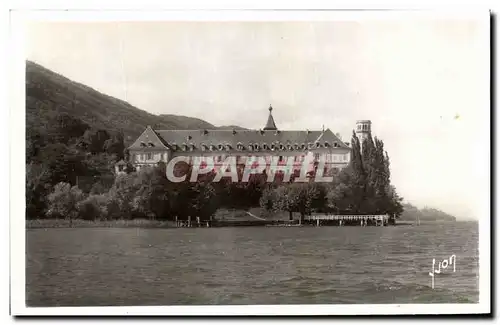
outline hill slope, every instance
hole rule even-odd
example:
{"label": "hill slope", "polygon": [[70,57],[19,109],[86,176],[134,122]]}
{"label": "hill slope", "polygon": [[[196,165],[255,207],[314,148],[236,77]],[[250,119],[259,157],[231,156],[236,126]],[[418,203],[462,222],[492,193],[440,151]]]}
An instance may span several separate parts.
{"label": "hill slope", "polygon": [[404,210],[401,216],[401,221],[410,221],[415,222],[416,220],[425,221],[456,221],[455,217],[440,210],[426,207],[422,209],[418,209],[418,208],[409,203],[405,203],[403,206]]}
{"label": "hill slope", "polygon": [[46,125],[50,124],[56,116],[65,113],[81,120],[90,126],[97,129],[105,129],[111,131],[123,131],[126,143],[132,141],[143,132],[147,125],[160,129],[215,129],[214,125],[200,119],[175,115],[155,115],[139,109],[126,102],[104,94],[82,84],[73,81],[33,62],[27,60],[26,67],[26,128],[42,128]]}

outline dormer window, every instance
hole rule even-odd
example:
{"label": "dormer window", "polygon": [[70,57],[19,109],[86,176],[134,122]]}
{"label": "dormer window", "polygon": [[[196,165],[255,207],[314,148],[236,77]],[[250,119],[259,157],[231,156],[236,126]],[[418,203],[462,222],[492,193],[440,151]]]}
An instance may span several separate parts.
{"label": "dormer window", "polygon": [[338,147],[338,143],[336,142],[334,142],[334,147]]}
{"label": "dormer window", "polygon": [[215,147],[212,143],[210,146],[210,150],[213,151],[215,150]]}
{"label": "dormer window", "polygon": [[185,142],[182,146],[182,150],[185,151],[189,150],[188,149],[188,146]]}
{"label": "dormer window", "polygon": [[178,145],[174,143],[171,144],[171,145],[174,150],[177,150],[178,149]]}
{"label": "dormer window", "polygon": [[308,146],[309,149],[312,149],[314,145],[313,143],[309,143]]}
{"label": "dormer window", "polygon": [[294,147],[297,151],[298,150],[300,149],[300,145],[297,143],[295,143]]}
{"label": "dormer window", "polygon": [[326,141],[325,140],[324,147],[326,148],[330,146],[330,144]]}
{"label": "dormer window", "polygon": [[254,148],[253,144],[249,144],[248,146],[248,150],[252,151]]}
{"label": "dormer window", "polygon": [[231,150],[232,149],[231,145],[227,144],[226,145],[226,150]]}
{"label": "dormer window", "polygon": [[279,149],[281,150],[285,150],[286,149],[285,146],[286,145],[280,144],[279,145]]}
{"label": "dormer window", "polygon": [[319,148],[320,148],[320,143],[318,142],[316,142],[316,147]]}
{"label": "dormer window", "polygon": [[301,149],[305,150],[306,149],[306,145],[304,142],[301,146]]}
{"label": "dormer window", "polygon": [[191,151],[195,150],[196,147],[195,146],[192,142],[190,145],[190,149]]}
{"label": "dormer window", "polygon": [[219,144],[218,147],[219,150],[223,150],[224,149],[224,145],[223,144]]}
{"label": "dormer window", "polygon": [[237,145],[237,149],[240,150],[244,150],[244,148],[243,144],[239,142]]}
{"label": "dormer window", "polygon": [[201,147],[202,151],[206,151],[208,148],[205,144],[201,144]]}
{"label": "dormer window", "polygon": [[141,147],[146,147],[146,143],[144,142],[142,142],[140,143]]}
{"label": "dormer window", "polygon": [[150,147],[154,147],[154,144],[151,142],[149,142],[148,145]]}
{"label": "dormer window", "polygon": [[288,150],[291,150],[289,151],[293,150],[293,146],[290,144],[287,145]]}
{"label": "dormer window", "polygon": [[263,143],[262,146],[263,149],[266,150],[268,149],[268,145],[265,143]]}
{"label": "dormer window", "polygon": [[258,143],[257,143],[253,145],[253,149],[257,151],[261,148],[260,147]]}
{"label": "dormer window", "polygon": [[276,148],[275,144],[271,144],[270,149],[274,151]]}

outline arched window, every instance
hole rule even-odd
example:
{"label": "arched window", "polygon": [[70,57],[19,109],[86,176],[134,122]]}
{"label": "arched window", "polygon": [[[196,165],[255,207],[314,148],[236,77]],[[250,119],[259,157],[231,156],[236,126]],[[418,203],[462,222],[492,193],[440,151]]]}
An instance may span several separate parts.
{"label": "arched window", "polygon": [[325,141],[324,146],[326,148],[330,146],[329,142]]}
{"label": "arched window", "polygon": [[240,142],[238,142],[237,146],[237,150],[244,150],[244,147],[242,143]]}
{"label": "arched window", "polygon": [[320,143],[318,142],[316,142],[316,147],[319,148],[320,147]]}
{"label": "arched window", "polygon": [[223,144],[219,144],[218,147],[219,150],[223,150],[224,149],[224,145]]}
{"label": "arched window", "polygon": [[271,144],[270,148],[272,148],[270,149],[274,151],[276,148],[275,144]]}
{"label": "arched window", "polygon": [[265,142],[264,144],[263,142],[262,147],[264,150],[268,150],[268,146]]}
{"label": "arched window", "polygon": [[257,151],[261,148],[260,147],[258,143],[257,143],[253,145],[253,149]]}
{"label": "arched window", "polygon": [[334,147],[338,147],[338,143],[336,142],[334,142]]}
{"label": "arched window", "polygon": [[306,149],[306,145],[304,142],[301,146],[301,149],[305,150]]}

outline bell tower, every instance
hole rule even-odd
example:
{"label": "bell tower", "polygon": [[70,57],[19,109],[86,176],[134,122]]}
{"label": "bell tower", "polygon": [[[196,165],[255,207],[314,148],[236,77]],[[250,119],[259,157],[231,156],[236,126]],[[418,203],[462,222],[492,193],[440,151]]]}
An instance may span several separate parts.
{"label": "bell tower", "polygon": [[359,139],[361,147],[365,139],[368,138],[371,133],[371,121],[369,120],[358,120],[356,123],[356,133]]}

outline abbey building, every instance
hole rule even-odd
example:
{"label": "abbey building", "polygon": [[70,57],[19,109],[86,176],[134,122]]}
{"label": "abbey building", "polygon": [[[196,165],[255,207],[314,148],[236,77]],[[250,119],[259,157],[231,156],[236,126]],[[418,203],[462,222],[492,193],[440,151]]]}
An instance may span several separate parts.
{"label": "abbey building", "polygon": [[[316,130],[281,130],[277,127],[272,114],[272,107],[270,107],[267,122],[263,128],[258,130],[238,129],[162,130],[156,130],[148,126],[144,131],[129,148],[130,161],[136,169],[154,165],[161,161],[166,163],[176,156],[184,156],[196,158],[203,157],[212,157],[216,163],[221,162],[229,155],[241,157],[256,156],[262,156],[266,161],[272,157],[278,156],[280,160],[287,160],[291,155],[295,161],[300,162],[306,158],[318,161],[321,154],[329,169],[337,171],[347,166],[350,160],[350,149],[349,144],[342,141],[339,136],[333,133],[330,129]],[[359,121],[356,132],[363,134],[369,131],[369,121]]]}

